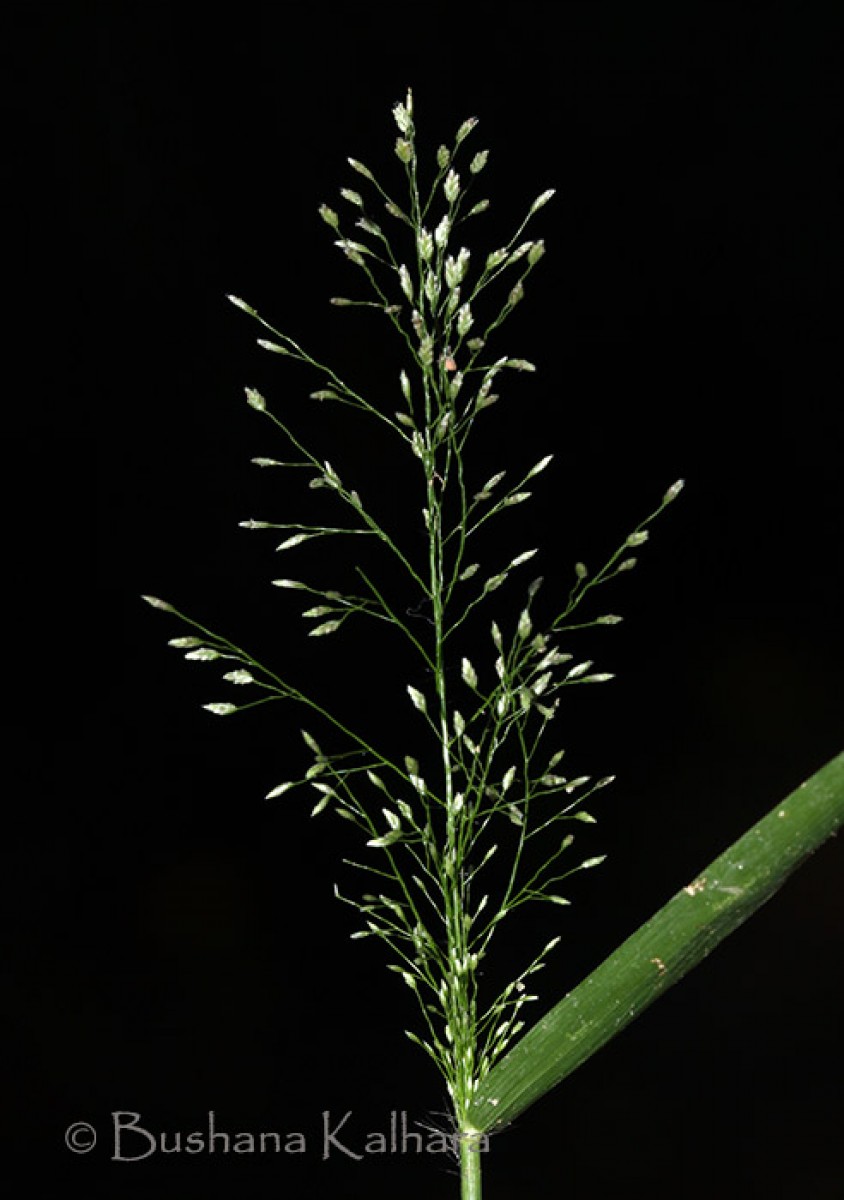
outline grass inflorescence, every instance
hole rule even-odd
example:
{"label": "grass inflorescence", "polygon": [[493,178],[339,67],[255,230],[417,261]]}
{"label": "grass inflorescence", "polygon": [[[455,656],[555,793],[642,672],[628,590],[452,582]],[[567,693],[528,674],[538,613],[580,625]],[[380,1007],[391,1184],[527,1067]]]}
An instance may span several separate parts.
{"label": "grass inflorescence", "polygon": [[[339,897],[358,911],[362,924],[352,937],[382,939],[394,970],[418,999],[421,1024],[407,1034],[437,1063],[452,1101],[457,1130],[470,1131],[467,1114],[479,1086],[524,1026],[524,1006],[535,999],[531,980],[560,938],[534,949],[496,996],[481,996],[479,971],[503,922],[529,902],[566,906],[565,880],[603,860],[573,851],[574,829],[595,820],[585,805],[612,777],[568,776],[552,735],[564,689],[605,682],[613,676],[574,654],[566,642],[572,630],[618,623],[615,613],[584,614],[583,604],[607,581],[631,568],[651,522],[679,494],[675,483],[596,573],[575,564],[572,586],[548,616],[537,611],[541,577],[529,575],[539,548],[529,545],[505,548],[485,536],[500,516],[529,501],[537,479],[553,462],[550,452],[510,482],[505,469],[479,472],[471,458],[475,425],[498,399],[508,372],[533,372],[533,362],[490,349],[505,321],[525,297],[526,283],[546,253],[544,242],[526,231],[554,194],[550,188],[533,199],[508,241],[479,256],[464,244],[465,228],[488,209],[488,200],[474,197],[489,152],[470,148],[476,120],[463,121],[450,145],[439,146],[425,170],[417,145],[412,94],[393,107],[402,192],[388,191],[363,162],[348,159],[357,186],[340,188],[344,215],[325,203],[318,210],[345,259],[358,270],[365,297],[332,297],[335,307],[378,309],[403,345],[406,362],[395,383],[394,405],[377,404],[239,297],[229,299],[261,326],[260,348],[310,367],[319,380],[311,398],[347,409],[387,430],[414,471],[425,536],[422,551],[415,531],[388,523],[369,501],[254,388],[246,388],[246,402],[282,436],[284,458],[255,458],[257,466],[297,470],[310,489],[323,489],[335,498],[337,515],[331,523],[246,521],[245,528],[273,532],[285,554],[318,539],[369,539],[394,561],[429,618],[421,623],[370,574],[359,568],[357,590],[325,588],[287,575],[272,580],[277,589],[301,596],[309,637],[331,637],[362,621],[386,622],[404,637],[421,670],[403,691],[408,715],[407,754],[392,754],[239,646],[153,596],[148,602],[177,616],[191,632],[169,642],[189,660],[219,665],[230,695],[204,705],[211,714],[225,716],[274,701],[295,702],[309,717],[301,733],[309,758],[300,775],[276,783],[268,799],[303,789],[310,797],[313,817],[331,811],[358,829],[362,848],[353,862],[367,880],[362,894]],[[519,616],[508,622],[489,614],[497,590],[527,573]]]}

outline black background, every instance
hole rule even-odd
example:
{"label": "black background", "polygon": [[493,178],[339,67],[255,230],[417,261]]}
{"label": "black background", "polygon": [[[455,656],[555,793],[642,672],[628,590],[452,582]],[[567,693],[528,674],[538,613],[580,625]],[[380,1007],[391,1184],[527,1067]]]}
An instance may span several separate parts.
{"label": "black background", "polygon": [[[541,979],[546,1004],[569,988],[722,848],[841,748],[841,33],[840,4],[554,4],[419,6],[97,4],[14,8],[7,41],[7,261],[13,266],[6,435],[10,561],[10,764],[7,928],[15,971],[6,998],[12,1060],[4,1125],[25,1169],[100,1196],[259,1196],[314,1191],[339,1197],[456,1194],[457,1183],[434,1157],[320,1161],[321,1113],[353,1111],[352,1138],[387,1127],[392,1109],[420,1119],[445,1106],[434,1070],[401,1034],[415,1013],[376,945],[349,942],[355,917],[331,896],[353,842],[331,817],[310,823],[303,799],[261,800],[273,784],[306,766],[297,713],[277,706],[221,722],[199,706],[227,696],[214,668],[184,663],[164,642],[181,630],[139,601],[141,591],[163,595],[407,749],[417,733],[394,643],[363,642],[358,631],[309,643],[294,599],[267,584],[300,564],[272,555],[273,540],[236,528],[245,517],[287,520],[302,492],[248,465],[253,454],[283,455],[276,434],[243,403],[242,384],[258,385],[340,469],[392,505],[407,479],[392,451],[306,398],[320,378],[258,350],[250,321],[224,300],[232,291],[396,408],[395,354],[379,318],[326,304],[361,287],[315,211],[343,185],[364,189],[344,161],[350,154],[399,187],[391,105],[413,85],[420,143],[430,156],[468,114],[482,119],[472,145],[492,151],[480,194],[495,202],[469,238],[477,256],[496,245],[540,190],[558,188],[535,225],[549,249],[499,347],[538,362],[537,375],[512,375],[485,429],[478,475],[557,454],[532,503],[502,530],[507,552],[541,545],[547,602],[568,587],[574,560],[597,563],[680,475],[689,485],[604,606],[624,613],[624,625],[587,636],[582,649],[620,677],[607,688],[575,691],[560,730],[576,770],[620,775],[581,842],[608,862],[571,882],[572,909],[529,917],[501,951],[512,962],[557,930],[564,943]],[[687,1197],[839,1197],[841,848],[828,845],[716,955],[492,1145],[484,1193],[493,1200],[557,1190],[586,1199],[626,1189]],[[213,1108],[219,1129],[304,1131],[309,1149],[301,1158],[160,1155],[132,1165],[109,1162],[108,1114],[132,1109],[152,1131],[201,1130]],[[100,1146],[86,1157],[64,1150],[64,1128],[82,1119],[100,1129]],[[303,552],[302,561],[349,584],[352,562]]]}

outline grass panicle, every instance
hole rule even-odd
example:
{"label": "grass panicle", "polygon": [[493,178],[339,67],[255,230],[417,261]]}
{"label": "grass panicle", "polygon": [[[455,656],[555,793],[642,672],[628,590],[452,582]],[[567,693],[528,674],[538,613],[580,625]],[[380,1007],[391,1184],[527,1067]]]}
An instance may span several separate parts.
{"label": "grass panicle", "polygon": [[[569,903],[559,889],[572,874],[599,864],[601,856],[576,857],[573,830],[595,819],[582,805],[611,779],[568,778],[545,745],[565,688],[608,681],[613,675],[573,658],[564,641],[570,630],[616,623],[614,614],[581,617],[581,605],[598,587],[633,564],[628,550],[645,542],[648,525],[677,494],[677,484],[596,573],[578,568],[566,602],[548,617],[536,612],[540,578],[526,579],[519,621],[509,630],[492,620],[488,657],[475,663],[461,645],[495,592],[521,577],[538,552],[535,547],[507,549],[493,538],[494,559],[480,537],[507,511],[530,500],[535,480],[553,463],[550,452],[521,474],[500,468],[472,487],[471,438],[507,372],[534,372],[534,364],[492,343],[525,291],[546,247],[527,230],[555,192],[548,188],[530,202],[507,242],[479,254],[463,240],[489,203],[474,193],[490,151],[470,148],[477,121],[469,118],[425,166],[418,146],[412,95],[393,107],[403,190],[388,187],[357,160],[348,160],[361,183],[340,188],[338,205],[320,204],[318,210],[342,256],[356,269],[367,295],[332,299],[342,307],[374,307],[385,315],[406,352],[391,411],[237,296],[229,300],[260,326],[259,348],[309,366],[319,383],[309,398],[347,408],[387,429],[415,469],[426,535],[422,555],[405,528],[386,524],[367,497],[347,485],[340,471],[254,388],[246,387],[246,402],[280,434],[285,454],[255,459],[257,465],[300,471],[306,486],[333,494],[338,515],[331,523],[243,521],[243,528],[280,535],[276,549],[286,555],[316,539],[370,538],[396,562],[430,617],[425,633],[362,572],[363,592],[324,588],[287,575],[271,580],[277,589],[304,595],[303,616],[309,637],[332,637],[361,622],[385,622],[398,629],[419,657],[419,678],[405,683],[409,730],[421,746],[397,761],[245,650],[165,604],[192,632],[171,642],[191,662],[215,663],[234,694],[207,702],[208,712],[225,717],[271,701],[294,701],[326,729],[326,749],[303,733],[311,759],[298,777],[280,782],[268,793],[273,800],[299,789],[311,797],[313,817],[331,810],[358,827],[366,853],[354,864],[374,885],[361,896],[337,895],[358,910],[363,924],[354,937],[378,937],[387,945],[391,966],[420,1001],[421,1029],[408,1035],[431,1056],[445,1079],[459,1129],[483,1079],[523,1028],[523,1007],[536,998],[525,986],[560,938],[536,950],[498,995],[481,998],[478,975],[501,923],[528,902]],[[502,875],[486,884],[486,869],[500,841],[511,857]],[[542,834],[545,856],[528,855]],[[502,822],[515,836],[498,836]]]}
{"label": "grass panicle", "polygon": [[[555,195],[549,188],[532,200],[505,243],[479,252],[472,228],[489,204],[475,193],[490,153],[473,147],[476,119],[464,120],[451,143],[430,154],[418,147],[413,96],[393,107],[398,182],[382,182],[359,160],[348,158],[355,186],[342,185],[336,207],[322,202],[318,212],[361,287],[331,301],[340,308],[378,310],[403,348],[405,360],[389,403],[378,402],[238,296],[230,301],[258,325],[260,350],[306,365],[316,381],[309,400],[350,410],[366,427],[386,430],[415,484],[425,532],[420,546],[418,521],[381,515],[373,498],[345,482],[343,463],[332,463],[298,431],[289,401],[282,411],[251,386],[245,401],[269,426],[282,446],[281,457],[256,457],[255,465],[295,472],[305,488],[330,495],[336,515],[322,522],[248,520],[242,526],[278,538],[276,548],[292,565],[300,547],[318,539],[368,541],[386,556],[417,600],[409,609],[360,567],[355,589],[310,584],[293,565],[271,583],[300,604],[309,637],[332,638],[386,624],[403,638],[419,665],[415,676],[395,684],[389,703],[407,705],[407,752],[395,756],[240,646],[154,596],[147,602],[179,619],[189,632],[169,642],[190,661],[212,666],[227,688],[203,706],[212,714],[227,717],[270,702],[286,702],[301,716],[304,759],[300,774],[277,782],[266,797],[273,801],[301,792],[314,818],[333,813],[357,828],[361,853],[347,861],[364,878],[359,894],[336,893],[360,918],[354,939],[373,937],[385,944],[390,966],[418,1000],[419,1026],[406,1035],[432,1059],[445,1081],[459,1135],[469,1139],[528,1102],[560,1074],[551,1064],[534,1088],[520,1055],[514,1083],[508,1072],[511,1045],[524,1029],[534,978],[561,938],[531,948],[498,994],[485,995],[479,977],[503,923],[529,903],[567,907],[566,880],[601,863],[603,856],[576,851],[576,832],[596,821],[590,806],[613,776],[568,775],[554,734],[565,689],[608,682],[613,674],[576,653],[572,633],[617,624],[622,618],[595,605],[600,587],[632,569],[655,521],[678,496],[683,481],[674,483],[596,571],[576,562],[567,594],[555,605],[541,601],[533,537],[510,547],[498,532],[500,517],[527,502],[553,460],[548,452],[525,472],[473,461],[473,436],[513,372],[534,372],[534,364],[498,344],[505,321],[526,297],[546,245],[533,231],[534,220]],[[463,1196],[480,1197],[479,1158],[462,1146]],[[494,614],[496,592],[522,590],[516,621]]]}

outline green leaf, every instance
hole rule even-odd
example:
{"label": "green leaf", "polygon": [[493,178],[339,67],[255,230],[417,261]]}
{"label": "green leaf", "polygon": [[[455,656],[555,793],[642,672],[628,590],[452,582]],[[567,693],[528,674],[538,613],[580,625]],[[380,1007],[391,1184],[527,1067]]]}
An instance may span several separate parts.
{"label": "green leaf", "polygon": [[482,1080],[467,1117],[477,1131],[485,1132],[513,1120],[576,1069],[698,963],[777,891],[792,871],[844,823],[844,756],[842,752],[817,772],[701,872],[529,1031]]}

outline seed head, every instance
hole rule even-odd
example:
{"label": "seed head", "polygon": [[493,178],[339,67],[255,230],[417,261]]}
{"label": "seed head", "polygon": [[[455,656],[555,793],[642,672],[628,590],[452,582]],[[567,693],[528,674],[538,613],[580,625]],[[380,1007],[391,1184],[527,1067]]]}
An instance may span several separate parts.
{"label": "seed head", "polygon": [[238,685],[246,685],[255,682],[254,678],[248,670],[239,669],[226,673],[223,677],[225,681]]}
{"label": "seed head", "polygon": [[402,264],[399,268],[399,279],[402,290],[407,299],[413,301],[413,287],[409,271],[406,265]]}
{"label": "seed head", "polygon": [[535,265],[545,253],[545,248],[544,241],[540,240],[535,242],[534,242],[528,254],[528,261],[531,266]]}
{"label": "seed head", "polygon": [[261,339],[257,339],[257,344],[264,349],[277,354],[286,355],[291,352],[281,344],[265,339]]}
{"label": "seed head", "polygon": [[458,146],[475,127],[478,123],[478,119],[474,117],[470,117],[463,122],[458,129],[454,145]]}
{"label": "seed head", "polygon": [[528,561],[538,553],[538,549],[534,548],[527,551],[523,552],[514,558],[509,565],[508,570],[512,568],[520,565],[527,561]]}
{"label": "seed head", "polygon": [[395,218],[403,221],[407,224],[411,224],[410,220],[404,212],[391,200],[387,200],[385,203],[385,208],[388,213]]}
{"label": "seed head", "polygon": [[396,139],[395,148],[395,152],[397,156],[403,163],[408,164],[412,161],[413,155],[413,148],[412,143],[405,138],[400,137]]}
{"label": "seed head", "polygon": [[309,535],[302,533],[291,536],[276,547],[276,551],[281,551],[296,547],[308,539]]}
{"label": "seed head", "polygon": [[386,848],[402,838],[402,834],[400,830],[392,830],[384,835],[367,841],[366,846],[374,848]]}
{"label": "seed head", "polygon": [[417,240],[418,249],[420,256],[424,262],[429,262],[433,254],[434,246],[434,241],[432,236],[428,230],[422,228],[419,232]]}
{"label": "seed head", "polygon": [[230,294],[226,297],[232,304],[253,316],[257,315],[255,309],[248,305],[245,301],[238,297]]}
{"label": "seed head", "polygon": [[432,309],[435,308],[440,292],[440,282],[439,277],[432,269],[426,272],[424,284],[424,289],[426,297]]}
{"label": "seed head", "polygon": [[526,255],[534,245],[534,242],[529,240],[521,244],[509,255],[508,264],[509,265],[514,263]]}
{"label": "seed head", "polygon": [[342,619],[335,619],[319,625],[310,631],[308,636],[314,637],[327,635],[336,631],[342,623]]}
{"label": "seed head", "polygon": [[289,781],[278,785],[265,795],[265,799],[273,799],[280,796],[289,790],[296,786],[295,782]]}
{"label": "seed head", "polygon": [[473,175],[477,175],[482,171],[486,164],[489,156],[489,150],[484,150],[477,153],[473,158],[470,164],[470,171]]}
{"label": "seed head", "polygon": [[398,816],[393,812],[385,807],[386,808],[382,808],[382,812],[387,822],[391,829],[395,830],[399,829],[401,824]]}
{"label": "seed head", "polygon": [[324,792],[313,808],[310,815],[314,817],[320,814],[328,805],[332,799],[336,798],[336,793],[329,789]]}
{"label": "seed head", "polygon": [[548,455],[544,457],[531,469],[526,477],[528,479],[533,477],[546,469],[553,459],[553,455]]}
{"label": "seed head", "polygon": [[532,215],[551,200],[550,199],[555,195],[556,189],[549,189],[540,194],[540,195],[533,203],[530,209],[530,215]]}
{"label": "seed head", "polygon": [[490,201],[487,199],[483,199],[475,204],[466,215],[468,218],[486,211],[490,206]]}
{"label": "seed head", "polygon": [[570,669],[566,676],[566,679],[574,679],[584,674],[592,664],[590,659],[576,665]]}
{"label": "seed head", "polygon": [[372,173],[363,163],[350,157],[347,160],[350,166],[357,172],[371,181],[376,182]]}
{"label": "seed head", "polygon": [[[462,372],[458,372],[453,375],[448,384],[447,392],[450,400],[455,400],[459,394],[462,388],[464,378]],[[444,420],[448,420],[451,415],[449,412]]]}
{"label": "seed head", "polygon": [[407,135],[412,131],[413,125],[411,115],[403,103],[399,102],[394,105],[392,110],[395,121],[401,133]]}
{"label": "seed head", "polygon": [[163,611],[175,611],[172,605],[157,597],[150,595],[143,595],[140,597],[153,607]]}
{"label": "seed head", "polygon": [[446,281],[449,288],[454,289],[460,284],[465,277],[468,267],[470,255],[470,251],[462,246],[456,258],[449,256],[446,260],[445,267]]}

